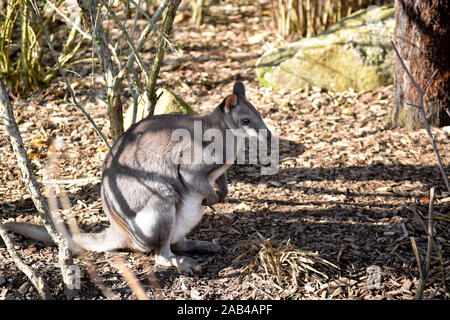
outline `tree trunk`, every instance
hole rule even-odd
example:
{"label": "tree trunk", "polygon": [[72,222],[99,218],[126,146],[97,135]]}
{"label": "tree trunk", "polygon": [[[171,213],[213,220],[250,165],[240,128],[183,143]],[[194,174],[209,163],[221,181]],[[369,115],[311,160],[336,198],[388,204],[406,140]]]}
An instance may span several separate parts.
{"label": "tree trunk", "polygon": [[118,72],[114,65],[112,58],[112,55],[108,47],[108,41],[102,25],[102,15],[99,11],[100,2],[96,1],[78,0],[78,4],[84,13],[83,17],[85,22],[90,28],[94,39],[98,46],[99,51],[98,52],[103,71],[106,88],[108,111],[110,122],[110,127],[112,140],[116,141],[124,131],[123,124],[123,109],[121,101],[122,87],[122,80],[118,76]]}
{"label": "tree trunk", "polygon": [[[399,52],[417,83],[423,88],[433,72],[437,69],[438,73],[430,85],[424,99],[424,105],[427,117],[431,125],[438,126],[450,125],[450,118],[446,111],[450,109],[450,101],[447,97],[450,93],[450,0],[419,1],[413,0],[395,0],[395,17],[396,21],[395,42]],[[418,94],[415,88],[408,78],[397,58],[395,62],[394,85],[395,89],[394,98],[394,107],[391,113],[390,120],[392,124],[411,129],[421,128],[424,124],[419,109],[407,105],[407,103],[418,104]]]}
{"label": "tree trunk", "polygon": [[[167,41],[161,36],[159,41],[157,53],[154,57],[147,86],[146,94],[148,94],[150,105],[149,115],[153,117],[155,106],[157,101],[156,92],[156,83],[167,46]],[[174,19],[178,8],[182,0],[174,0],[168,8],[163,24],[161,32],[168,38],[170,35],[172,28]]]}

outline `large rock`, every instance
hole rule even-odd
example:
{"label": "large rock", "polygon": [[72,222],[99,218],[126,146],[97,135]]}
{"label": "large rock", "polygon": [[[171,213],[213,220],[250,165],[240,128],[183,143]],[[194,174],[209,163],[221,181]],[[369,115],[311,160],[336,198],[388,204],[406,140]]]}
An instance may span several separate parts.
{"label": "large rock", "polygon": [[259,58],[256,64],[256,71],[260,84],[278,89],[297,89],[310,85],[337,91],[342,91],[352,88],[356,90],[368,90],[393,83],[394,54],[390,41],[393,40],[395,25],[392,6],[373,7],[361,10],[331,26],[324,33],[276,48],[269,51]]}
{"label": "large rock", "polygon": [[[191,114],[195,112],[182,98],[166,89],[160,88],[156,92],[157,97],[159,97],[155,106],[154,115],[167,114],[174,113]],[[136,116],[136,122],[137,122],[148,116],[148,112],[147,108],[148,102],[146,95],[143,94],[138,97],[138,106]],[[133,113],[133,104],[127,110],[124,116],[124,129],[127,130],[131,126]]]}

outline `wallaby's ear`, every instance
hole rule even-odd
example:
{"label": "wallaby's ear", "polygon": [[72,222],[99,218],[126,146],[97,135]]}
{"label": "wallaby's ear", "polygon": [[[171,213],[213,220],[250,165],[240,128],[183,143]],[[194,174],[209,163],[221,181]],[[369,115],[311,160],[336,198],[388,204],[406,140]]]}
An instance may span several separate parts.
{"label": "wallaby's ear", "polygon": [[233,94],[238,96],[246,98],[245,97],[245,88],[243,83],[239,81],[235,83],[233,89]]}
{"label": "wallaby's ear", "polygon": [[224,110],[227,114],[228,113],[235,107],[237,102],[237,98],[236,95],[229,95],[225,100],[224,106]]}

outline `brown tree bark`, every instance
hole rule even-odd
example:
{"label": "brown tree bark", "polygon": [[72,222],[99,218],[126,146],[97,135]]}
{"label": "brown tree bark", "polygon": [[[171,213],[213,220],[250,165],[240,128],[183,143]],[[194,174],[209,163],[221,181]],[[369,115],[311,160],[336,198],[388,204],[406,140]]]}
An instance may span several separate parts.
{"label": "brown tree bark", "polygon": [[84,13],[83,17],[86,24],[90,27],[93,37],[99,48],[99,56],[103,70],[106,87],[107,100],[111,134],[113,141],[116,141],[124,131],[123,124],[123,109],[121,99],[122,81],[118,76],[118,72],[114,65],[112,58],[112,55],[108,47],[108,41],[104,32],[102,24],[102,15],[99,11],[100,1],[94,1],[78,0],[78,4]]}
{"label": "brown tree bark", "polygon": [[[147,84],[147,93],[150,98],[150,110],[149,115],[153,117],[155,106],[157,101],[156,92],[156,83],[167,46],[167,41],[161,36],[159,41],[157,53],[154,57],[150,72],[149,81]],[[169,7],[165,18],[163,23],[161,32],[168,38],[170,34],[172,29],[174,19],[178,8],[182,0],[174,0]]]}
{"label": "brown tree bark", "polygon": [[[395,17],[396,21],[395,42],[399,52],[418,84],[423,87],[437,68],[438,72],[430,85],[424,98],[424,105],[427,117],[431,125],[436,126],[450,125],[450,118],[446,111],[450,109],[450,101],[447,97],[450,91],[450,0],[419,1],[415,0],[395,0]],[[392,124],[411,129],[416,129],[424,126],[419,109],[406,104],[410,103],[417,104],[419,99],[417,91],[409,80],[398,59],[395,62],[394,85],[395,89],[394,98],[394,106],[391,113],[390,120]]]}

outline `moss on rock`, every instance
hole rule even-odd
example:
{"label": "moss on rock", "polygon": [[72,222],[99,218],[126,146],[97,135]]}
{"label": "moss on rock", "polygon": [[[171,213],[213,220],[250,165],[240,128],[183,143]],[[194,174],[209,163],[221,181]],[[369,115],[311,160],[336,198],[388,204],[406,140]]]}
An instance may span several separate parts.
{"label": "moss on rock", "polygon": [[[195,112],[182,98],[166,89],[160,88],[156,91],[156,96],[159,97],[155,106],[154,115],[167,114],[177,113],[186,114],[191,114]],[[148,116],[148,100],[145,94],[141,94],[138,99],[138,106],[136,116],[136,122],[141,120]],[[124,129],[127,130],[131,126],[133,113],[133,104],[127,110],[124,116]]]}
{"label": "moss on rock", "polygon": [[305,39],[276,48],[266,53],[257,61],[256,72],[260,84],[278,89],[297,89],[310,85],[325,88],[336,91],[342,91],[351,88],[358,90],[369,90],[392,83],[394,57],[390,42],[393,38],[395,25],[392,6],[385,6],[372,10],[365,10],[359,11],[331,27],[325,32],[317,36]]}

